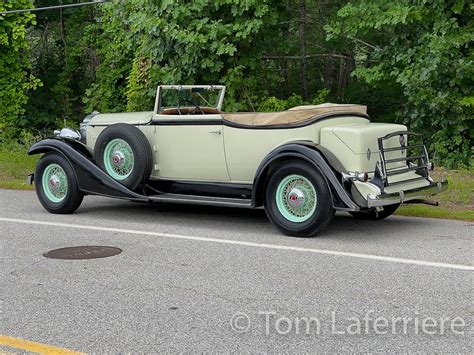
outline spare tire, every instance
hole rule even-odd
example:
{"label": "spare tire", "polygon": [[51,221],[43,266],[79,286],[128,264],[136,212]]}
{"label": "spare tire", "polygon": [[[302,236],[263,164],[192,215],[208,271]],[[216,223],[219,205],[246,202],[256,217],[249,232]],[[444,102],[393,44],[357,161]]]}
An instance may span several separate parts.
{"label": "spare tire", "polygon": [[113,178],[125,186],[133,190],[140,186],[144,181],[148,179],[151,173],[153,161],[152,152],[148,141],[144,134],[136,127],[132,125],[123,123],[119,123],[110,126],[103,130],[97,139],[94,149],[94,158],[96,163],[108,174]]}

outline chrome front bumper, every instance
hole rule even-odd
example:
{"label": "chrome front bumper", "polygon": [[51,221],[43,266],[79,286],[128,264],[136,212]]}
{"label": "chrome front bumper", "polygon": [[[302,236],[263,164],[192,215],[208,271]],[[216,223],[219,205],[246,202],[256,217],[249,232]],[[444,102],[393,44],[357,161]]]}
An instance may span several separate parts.
{"label": "chrome front bumper", "polygon": [[368,206],[369,208],[381,206],[397,204],[412,200],[425,199],[429,198],[429,197],[447,189],[448,185],[447,180],[436,182],[430,182],[430,185],[419,188],[404,191],[402,190],[398,192],[394,193],[375,195],[368,195]]}

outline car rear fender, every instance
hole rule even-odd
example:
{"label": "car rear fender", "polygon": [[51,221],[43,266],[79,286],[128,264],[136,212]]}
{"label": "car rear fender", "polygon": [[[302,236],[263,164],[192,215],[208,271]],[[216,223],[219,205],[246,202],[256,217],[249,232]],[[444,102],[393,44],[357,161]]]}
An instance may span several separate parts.
{"label": "car rear fender", "polygon": [[52,151],[62,154],[68,161],[71,165],[76,175],[80,190],[88,194],[93,194],[128,199],[143,201],[148,201],[147,197],[136,193],[130,190],[112,178],[95,164],[92,159],[92,155],[88,148],[80,142],[74,140],[64,139],[55,139],[46,139],[36,143],[28,150],[28,155],[51,152]]}
{"label": "car rear fender", "polygon": [[[289,143],[276,148],[266,156],[258,168],[253,184],[252,201],[252,206],[257,207],[263,205],[266,181],[272,169],[287,160],[294,159],[298,159],[306,161],[315,167],[321,173],[330,189],[332,200],[332,207],[338,210],[357,211],[361,208],[351,199],[348,193],[343,187],[341,181],[336,175],[335,171],[339,171],[342,167],[335,157],[331,155],[328,157],[324,156],[322,151],[318,150],[318,146],[311,142],[301,141]],[[331,165],[327,162],[330,161]]]}

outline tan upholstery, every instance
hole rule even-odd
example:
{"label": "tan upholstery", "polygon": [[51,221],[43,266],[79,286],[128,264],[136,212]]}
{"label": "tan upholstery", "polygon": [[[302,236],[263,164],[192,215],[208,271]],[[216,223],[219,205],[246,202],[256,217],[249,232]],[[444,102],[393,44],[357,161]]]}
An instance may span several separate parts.
{"label": "tan upholstery", "polygon": [[282,112],[266,112],[244,113],[222,113],[224,120],[226,120],[238,124],[253,126],[293,125],[299,124],[307,120],[313,119],[319,116],[323,117],[327,114],[335,112],[360,113],[366,114],[367,112],[366,106],[362,105],[344,104],[339,104],[325,103],[327,104],[316,105],[298,106]]}

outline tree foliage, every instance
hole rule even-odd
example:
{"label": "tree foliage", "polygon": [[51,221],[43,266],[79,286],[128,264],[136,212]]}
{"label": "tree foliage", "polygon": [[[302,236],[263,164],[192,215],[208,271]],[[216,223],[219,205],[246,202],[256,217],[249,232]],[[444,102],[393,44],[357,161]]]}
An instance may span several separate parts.
{"label": "tree foliage", "polygon": [[[28,35],[30,46],[29,54],[32,64],[32,72],[44,85],[31,93],[24,113],[18,121],[19,126],[43,132],[50,131],[64,124],[65,119],[69,125],[84,116],[83,103],[83,98],[86,91],[97,79],[96,69],[101,60],[97,52],[97,33],[93,33],[90,27],[96,24],[96,19],[99,9],[93,6],[78,8],[37,12],[37,25],[29,28]],[[34,3],[39,7],[58,5],[57,0],[38,0]],[[73,0],[63,0],[64,4],[77,2]]]}
{"label": "tree foliage", "polygon": [[[119,56],[131,63],[126,90],[126,101],[128,110],[140,110],[152,107],[157,83],[225,83],[228,87],[228,95],[227,106],[235,110],[247,108],[249,98],[245,98],[244,92],[253,92],[257,89],[255,81],[241,79],[248,79],[248,72],[258,65],[264,42],[261,35],[264,30],[273,26],[276,18],[274,7],[267,1],[238,1],[220,0],[214,1],[198,0],[185,3],[172,1],[152,2],[145,0],[133,0],[108,6],[101,21],[108,32],[107,27],[112,27],[116,36],[126,36],[121,43],[128,43],[130,51],[114,52],[115,57]],[[90,92],[89,98],[96,100],[94,94]],[[101,66],[109,66],[105,61]],[[98,93],[102,89],[99,82]]]}
{"label": "tree foliage", "polygon": [[[91,111],[114,112],[152,109],[157,84],[226,84],[225,111],[275,111],[303,104],[315,104],[323,101],[360,103],[368,105],[372,120],[386,122],[402,121],[415,131],[422,132],[445,165],[469,165],[472,161],[474,99],[472,95],[473,65],[472,43],[473,33],[472,15],[473,5],[464,0],[401,0],[397,1],[297,0],[197,0],[191,1],[115,0],[107,4],[38,12],[36,26],[32,14],[10,15],[0,20],[0,100],[0,122],[40,131],[53,129],[67,121],[75,124]],[[0,8],[27,8],[32,0],[8,0],[1,3]],[[35,6],[57,5],[57,0],[35,0]],[[40,79],[44,86],[32,90],[38,83]],[[65,5],[76,0],[62,0]]]}
{"label": "tree foliage", "polygon": [[[17,117],[25,112],[24,106],[27,101],[27,91],[33,89],[40,83],[29,71],[30,67],[29,59],[25,52],[28,47],[26,36],[27,31],[26,27],[30,24],[35,24],[34,16],[29,13],[22,14],[10,14],[0,15],[0,129],[8,128],[14,125]],[[0,11],[4,11],[18,7],[32,7],[32,1],[28,0],[3,0],[0,4]]]}
{"label": "tree foliage", "polygon": [[472,21],[472,12],[474,5],[461,0],[449,1],[442,0],[426,1],[417,1],[409,0],[393,2],[372,0],[348,3],[339,10],[337,19],[326,27],[329,39],[344,37],[351,43],[356,54],[356,67],[351,75],[363,80],[369,85],[379,88],[381,97],[390,94],[383,90],[385,86],[399,86],[403,95],[399,108],[395,110],[398,120],[406,124],[414,131],[423,132],[439,155],[442,161],[449,166],[468,165],[472,159],[472,150],[474,133],[473,120],[474,97],[472,92],[474,73],[474,55],[472,49],[472,42],[474,38],[474,27]]}

